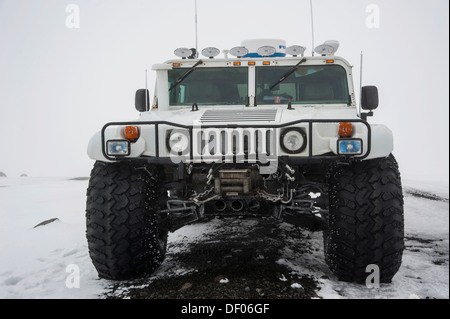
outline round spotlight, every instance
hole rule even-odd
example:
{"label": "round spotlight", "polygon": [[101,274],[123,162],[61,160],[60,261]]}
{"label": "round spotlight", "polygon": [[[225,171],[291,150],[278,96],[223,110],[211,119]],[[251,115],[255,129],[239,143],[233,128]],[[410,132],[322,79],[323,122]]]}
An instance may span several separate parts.
{"label": "round spotlight", "polygon": [[210,47],[203,49],[201,52],[203,56],[207,57],[212,59],[213,58],[220,54],[220,50],[214,47]]}
{"label": "round spotlight", "polygon": [[257,51],[258,54],[263,57],[267,57],[271,56],[276,53],[276,49],[274,47],[270,46],[261,46]]}
{"label": "round spotlight", "polygon": [[190,57],[193,53],[194,52],[190,49],[186,48],[179,48],[175,50],[174,53],[176,56],[184,59]]}
{"label": "round spotlight", "polygon": [[286,49],[286,53],[295,57],[299,55],[303,56],[306,49],[306,47],[296,45],[292,45],[294,46],[291,46]]}
{"label": "round spotlight", "polygon": [[315,52],[318,54],[323,55],[331,55],[333,53],[334,49],[329,45],[324,44],[320,45],[315,48]]}
{"label": "round spotlight", "polygon": [[322,45],[320,45],[315,48],[315,52],[322,55],[332,55],[338,50],[339,46],[340,45],[338,41],[332,40],[327,40],[329,41],[325,41]]}
{"label": "round spotlight", "polygon": [[248,54],[248,49],[247,49],[244,47],[233,47],[229,52],[230,54],[239,58]]}
{"label": "round spotlight", "polygon": [[302,152],[305,150],[307,143],[307,137],[305,131],[300,128],[290,128],[292,129],[287,129],[281,134],[280,138],[281,142],[280,145],[284,152],[291,154],[297,154]]}

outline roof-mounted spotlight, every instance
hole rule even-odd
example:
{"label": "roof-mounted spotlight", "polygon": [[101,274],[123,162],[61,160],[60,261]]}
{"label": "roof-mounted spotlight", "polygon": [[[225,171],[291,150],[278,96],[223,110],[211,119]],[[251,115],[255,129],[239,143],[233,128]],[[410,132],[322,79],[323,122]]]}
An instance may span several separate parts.
{"label": "roof-mounted spotlight", "polygon": [[230,54],[239,58],[241,58],[247,54],[248,54],[248,49],[247,49],[244,47],[233,47],[229,52]]}
{"label": "roof-mounted spotlight", "polygon": [[185,59],[189,57],[193,54],[193,51],[191,49],[185,48],[179,48],[175,50],[174,53],[177,57],[181,57],[179,58]]}
{"label": "roof-mounted spotlight", "polygon": [[295,57],[297,57],[299,55],[303,56],[306,49],[306,47],[295,45],[286,48],[286,53]]}
{"label": "roof-mounted spotlight", "polygon": [[334,53],[338,50],[339,46],[339,42],[334,40],[327,40],[329,41],[325,41],[324,44],[320,45],[315,48],[315,52],[322,55],[334,55]]}
{"label": "roof-mounted spotlight", "polygon": [[257,51],[258,54],[263,57],[269,57],[275,54],[276,53],[276,49],[274,47],[270,46],[261,46]]}
{"label": "roof-mounted spotlight", "polygon": [[215,57],[220,54],[220,50],[214,47],[207,47],[201,51],[202,55],[206,57],[211,59]]}
{"label": "roof-mounted spotlight", "polygon": [[199,56],[199,54],[195,48],[194,48],[189,49],[193,52],[192,53],[188,58],[189,59],[197,59]]}

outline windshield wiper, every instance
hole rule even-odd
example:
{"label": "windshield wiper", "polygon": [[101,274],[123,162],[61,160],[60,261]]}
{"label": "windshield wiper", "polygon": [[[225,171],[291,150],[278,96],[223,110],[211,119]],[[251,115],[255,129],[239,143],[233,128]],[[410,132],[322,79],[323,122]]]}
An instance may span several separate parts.
{"label": "windshield wiper", "polygon": [[200,59],[197,63],[181,76],[177,79],[175,83],[172,84],[169,90],[170,91],[172,90],[188,77],[191,73],[195,71],[197,66],[203,63],[202,59],[201,61]]}
{"label": "windshield wiper", "polygon": [[279,84],[285,80],[294,72],[299,68],[302,63],[306,62],[306,58],[303,58],[302,60],[291,69],[285,74],[274,84],[269,88],[271,91]]}

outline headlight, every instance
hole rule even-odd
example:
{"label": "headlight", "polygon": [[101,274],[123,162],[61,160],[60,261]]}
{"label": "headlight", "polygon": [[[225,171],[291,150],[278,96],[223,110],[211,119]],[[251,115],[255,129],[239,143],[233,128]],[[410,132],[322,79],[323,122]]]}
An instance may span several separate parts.
{"label": "headlight", "polygon": [[112,156],[126,156],[130,155],[130,142],[127,140],[111,140],[107,141],[107,155]]}
{"label": "headlight", "polygon": [[167,148],[170,153],[180,155],[185,154],[188,150],[190,144],[189,143],[189,137],[187,132],[183,130],[172,130],[168,132],[167,139]]}
{"label": "headlight", "polygon": [[345,140],[338,140],[338,150],[339,154],[344,155],[358,155],[362,154],[362,140],[360,139],[347,139]]}
{"label": "headlight", "polygon": [[302,152],[305,150],[307,143],[307,138],[306,134],[303,129],[299,128],[292,128],[284,130],[280,137],[281,143],[281,147],[286,153],[293,154],[297,154]]}

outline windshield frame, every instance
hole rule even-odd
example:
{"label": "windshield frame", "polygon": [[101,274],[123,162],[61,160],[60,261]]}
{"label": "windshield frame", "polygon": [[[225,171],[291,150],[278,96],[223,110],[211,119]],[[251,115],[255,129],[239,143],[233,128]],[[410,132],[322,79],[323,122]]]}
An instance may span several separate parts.
{"label": "windshield frame", "polygon": [[[232,68],[246,68],[248,71],[248,103],[239,105],[227,105],[223,104],[224,107],[241,107],[248,106],[252,107],[256,106],[263,107],[279,107],[285,104],[266,104],[256,105],[256,68],[260,66],[265,66],[268,64],[272,67],[282,66],[293,67],[305,57],[285,57],[283,58],[236,58],[234,59],[226,58],[203,59],[203,64],[199,65],[196,69],[225,67]],[[352,67],[346,60],[341,57],[335,56],[330,57],[326,56],[318,56],[310,57],[306,57],[306,62],[301,66],[310,66],[315,65],[319,66],[328,65],[339,65],[344,69],[346,74],[349,99],[348,103],[324,104],[317,104],[313,103],[307,104],[295,104],[301,106],[321,106],[345,107],[356,108],[357,104],[356,99],[352,73]],[[177,68],[186,71],[200,60],[194,59],[189,59],[181,60],[170,60],[162,64],[155,65],[151,68],[157,72],[157,83],[168,83],[168,71]],[[164,110],[185,109],[193,105],[169,105],[169,92],[166,85],[156,85],[155,107],[160,110]],[[217,107],[222,104],[206,104],[202,107]]]}

